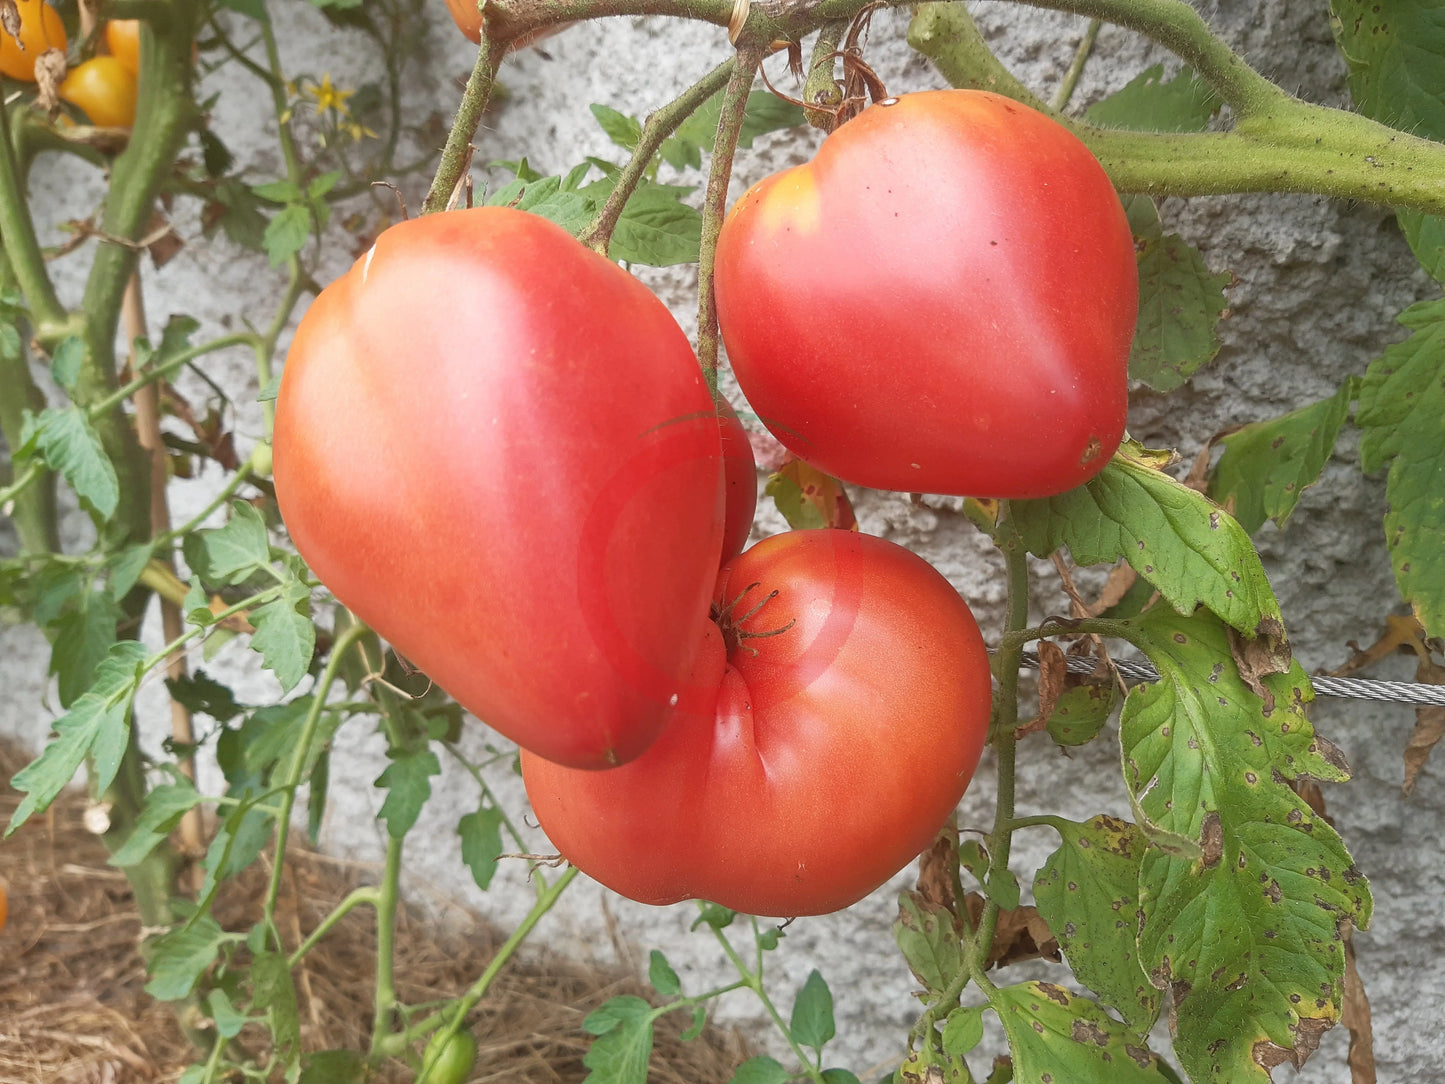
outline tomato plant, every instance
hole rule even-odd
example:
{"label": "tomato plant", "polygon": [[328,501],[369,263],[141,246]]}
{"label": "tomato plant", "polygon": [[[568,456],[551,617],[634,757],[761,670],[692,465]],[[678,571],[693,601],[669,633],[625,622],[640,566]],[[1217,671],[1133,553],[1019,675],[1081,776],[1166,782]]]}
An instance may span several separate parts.
{"label": "tomato plant", "polygon": [[861,899],[923,850],[960,798],[975,769],[987,732],[991,699],[988,658],[976,622],[957,592],[925,561],[895,544],[853,531],[795,531],[765,539],[722,570],[712,600],[716,618],[678,717],[642,757],[618,769],[596,773],[571,770],[523,753],[523,775],[535,814],[557,849],[582,870],[624,896],[655,905],[696,897],[749,913],[786,916],[832,912]]}
{"label": "tomato plant", "polygon": [[719,428],[709,393],[684,335],[663,305],[631,276],[540,217],[506,208],[480,208],[430,216],[394,226],[309,308],[290,349],[277,405],[273,468],[280,507],[297,548],[325,584],[366,622],[485,722],[540,755],[579,767],[600,767],[631,760],[653,741],[697,653],[721,550],[723,499]]}
{"label": "tomato plant", "polygon": [[109,20],[105,25],[104,38],[110,53],[135,75],[139,75],[140,57],[140,20],[122,20]]}
{"label": "tomato plant", "polygon": [[760,417],[786,447],[837,478],[875,488],[1001,498],[1049,496],[1074,488],[1101,470],[1120,442],[1126,416],[1126,371],[1137,311],[1137,269],[1130,228],[1110,181],[1089,150],[1065,127],[1022,104],[992,93],[951,90],[910,94],[873,105],[829,135],[812,161],[767,178],[742,196],[726,218],[718,244],[716,282],[719,325],[739,384]]}
{"label": "tomato plant", "polygon": [[7,31],[0,29],[0,72],[12,79],[33,82],[35,63],[41,53],[52,48],[64,51],[67,45],[67,36],[60,15],[44,0],[17,0],[20,29],[18,40]]}

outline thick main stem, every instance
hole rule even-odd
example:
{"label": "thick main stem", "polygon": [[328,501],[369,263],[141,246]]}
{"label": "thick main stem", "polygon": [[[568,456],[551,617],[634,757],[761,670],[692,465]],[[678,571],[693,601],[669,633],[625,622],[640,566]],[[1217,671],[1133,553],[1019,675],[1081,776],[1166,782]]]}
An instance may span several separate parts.
{"label": "thick main stem", "polygon": [[497,68],[505,52],[501,46],[495,45],[484,24],[478,55],[443,151],[441,161],[423,205],[422,214],[444,211],[469,161],[471,141],[490,99]]}

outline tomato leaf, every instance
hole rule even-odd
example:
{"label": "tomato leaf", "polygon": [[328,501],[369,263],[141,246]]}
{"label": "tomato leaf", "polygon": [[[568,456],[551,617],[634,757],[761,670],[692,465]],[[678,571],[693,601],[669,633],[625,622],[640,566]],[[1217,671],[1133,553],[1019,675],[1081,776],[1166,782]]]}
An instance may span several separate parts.
{"label": "tomato leaf", "polygon": [[1061,694],[1046,722],[1048,735],[1059,745],[1069,747],[1082,745],[1094,739],[1106,724],[1118,699],[1116,687],[1112,684],[1097,684],[1087,683],[1067,689]]}
{"label": "tomato leaf", "polygon": [[153,551],[152,545],[147,542],[128,547],[122,550],[110,561],[110,572],[109,591],[112,598],[118,602],[133,588],[151,558]]}
{"label": "tomato leaf", "polygon": [[[1363,115],[1413,134],[1438,140],[1445,137],[1445,72],[1437,60],[1445,49],[1445,27],[1441,26],[1436,5],[1420,0],[1402,0],[1384,5],[1360,0],[1331,0],[1332,27],[1340,50],[1348,66],[1348,83],[1355,105]],[[1398,218],[1409,243],[1426,271],[1439,281],[1445,281],[1445,224],[1438,218],[1414,212],[1398,212]]]}
{"label": "tomato leaf", "polygon": [[[768,91],[751,91],[746,104],[744,118],[739,137],[739,147],[751,148],[755,139],[767,133],[800,126],[805,123],[804,111]],[[675,137],[679,142],[710,151],[714,143],[724,93],[720,91],[705,102],[679,126]],[[688,164],[700,166],[700,158],[696,161],[689,160]]]}
{"label": "tomato leaf", "polygon": [[649,963],[649,982],[662,996],[675,997],[681,995],[682,989],[680,980],[663,953],[655,949],[650,952]]}
{"label": "tomato leaf", "polygon": [[1226,626],[1205,612],[1187,618],[1156,610],[1138,622],[1132,640],[1145,651],[1161,675],[1159,682],[1131,690],[1123,708],[1120,737],[1125,777],[1139,819],[1198,845],[1193,858],[1153,846],[1143,853],[1140,868],[1140,961],[1156,987],[1171,992],[1177,1056],[1192,1079],[1268,1080],[1267,1067],[1289,1059],[1297,1064],[1338,1016],[1345,967],[1341,923],[1369,924],[1370,892],[1336,832],[1289,787],[1289,780],[1307,776],[1334,782],[1348,778],[1348,769],[1332,747],[1316,737],[1303,708],[1313,695],[1307,678],[1296,662],[1287,673],[1255,677],[1260,693],[1253,692],[1236,667]]}
{"label": "tomato leaf", "polygon": [[634,150],[641,138],[642,124],[637,118],[624,114],[613,108],[602,104],[592,104],[589,109],[610,140],[619,147],[630,152]]}
{"label": "tomato leaf", "polygon": [[941,1039],[944,1053],[959,1058],[975,1048],[983,1039],[983,1018],[984,1006],[971,1006],[953,1010],[948,1014],[941,1032]]}
{"label": "tomato leaf", "polygon": [[129,739],[131,703],[141,676],[141,666],[148,655],[144,646],[128,639],[114,644],[95,670],[93,685],[52,725],[56,735],[39,757],[16,774],[10,784],[26,795],[12,815],[5,834],[10,835],[34,813],[44,811],[74,777],[88,755],[92,757],[91,782],[97,794],[108,788],[118,767],[120,757]]}
{"label": "tomato leaf", "polygon": [[250,974],[253,990],[252,1007],[266,1012],[275,1053],[289,1066],[298,1065],[300,1057],[300,1020],[294,984],[286,956],[275,951],[256,954],[250,965]]}
{"label": "tomato leaf", "polygon": [[1119,90],[1088,107],[1084,115],[1087,122],[1108,127],[1159,132],[1196,132],[1206,130],[1211,119],[1223,105],[1223,101],[1212,87],[1185,66],[1170,80],[1163,79],[1163,64],[1156,64],[1140,73]]}
{"label": "tomato leaf", "polygon": [[1091,1000],[1052,983],[1028,982],[1016,985],[997,987],[987,991],[990,1003],[1002,1023],[1013,1059],[1013,1078],[1022,1081],[1108,1081],[1112,1084],[1164,1084],[1169,1079],[1160,1072],[1158,1059],[1124,1027]]}
{"label": "tomato leaf", "polygon": [[610,999],[583,1020],[583,1029],[596,1037],[583,1060],[583,1065],[591,1070],[583,1084],[646,1084],[648,1066],[653,1043],[653,1026],[657,1013],[645,1000],[634,996],[621,996]]}
{"label": "tomato leaf", "polygon": [[259,567],[270,560],[270,552],[265,523],[257,509],[248,503],[236,500],[231,506],[232,516],[228,523],[219,528],[198,531],[186,537],[183,547],[186,562],[206,586],[213,586],[241,584]]}
{"label": "tomato leaf", "polygon": [[742,1063],[730,1079],[729,1084],[786,1084],[793,1077],[781,1064],[771,1057],[763,1055],[753,1057]]}
{"label": "tomato leaf", "polygon": [[705,1029],[707,1024],[707,1009],[705,1005],[699,1004],[694,1006],[692,1024],[678,1036],[681,1042],[689,1042],[699,1037]]}
{"label": "tomato leaf", "polygon": [[256,630],[251,639],[251,647],[262,655],[264,667],[274,672],[284,691],[288,692],[296,686],[309,668],[315,649],[315,627],[309,616],[309,588],[298,581],[291,581],[281,598],[258,607],[250,612],[250,620]]}
{"label": "tomato leaf", "polygon": [[414,824],[422,807],[431,794],[430,777],[440,774],[441,768],[436,756],[429,748],[414,752],[404,752],[397,755],[373,784],[389,790],[378,816],[386,821],[389,835],[395,840],[404,837]]}
{"label": "tomato leaf", "polygon": [[1077,978],[1118,1011],[1137,1037],[1145,1037],[1159,1013],[1161,998],[1138,961],[1136,917],[1139,910],[1139,869],[1148,841],[1134,825],[1103,814],[1082,823],[1051,821],[1061,835],[1061,844],[1039,870],[1033,886],[1038,913],[1045,919]]}
{"label": "tomato leaf", "polygon": [[55,622],[49,671],[58,677],[58,689],[61,705],[68,709],[93,682],[96,668],[116,642],[116,626],[124,613],[107,592],[85,591],[79,594]]}
{"label": "tomato leaf", "polygon": [[697,262],[699,255],[702,222],[700,211],[679,201],[679,193],[689,190],[644,182],[631,196],[614,230],[608,251],[610,258],[623,262],[657,266],[667,266]]}
{"label": "tomato leaf", "polygon": [[179,678],[168,679],[166,684],[171,697],[195,714],[205,714],[219,722],[225,723],[241,714],[243,709],[237,702],[231,689],[212,678],[203,670],[198,669]]}
{"label": "tomato leaf", "polygon": [[460,818],[457,831],[461,838],[462,860],[470,870],[477,886],[484,891],[488,888],[497,868],[497,861],[503,851],[501,828],[503,818],[501,810],[489,805]]}
{"label": "tomato leaf", "polygon": [[142,808],[131,832],[123,845],[111,854],[108,864],[121,868],[139,863],[174,829],[184,814],[200,802],[201,796],[190,781],[181,776],[181,781],[154,787],[146,794]]}
{"label": "tomato leaf", "polygon": [[1315,483],[1332,453],[1358,385],[1356,378],[1349,378],[1334,396],[1266,421],[1254,423],[1220,439],[1225,452],[1210,474],[1209,496],[1223,506],[1232,502],[1232,515],[1252,535],[1270,518],[1283,529],[1297,504],[1304,489]]}
{"label": "tomato leaf", "polygon": [[794,1003],[789,1026],[794,1040],[800,1044],[818,1051],[835,1036],[832,995],[821,974],[815,968],[810,973]]}
{"label": "tomato leaf", "polygon": [[201,864],[205,877],[202,888],[202,898],[209,896],[220,883],[246,870],[271,841],[274,833],[274,817],[266,808],[257,808],[264,798],[265,790],[254,782],[228,788],[226,796],[233,804],[211,842]]}
{"label": "tomato leaf", "polygon": [[193,920],[158,937],[149,946],[149,970],[152,977],[145,987],[146,992],[160,1001],[177,1001],[189,995],[198,980],[216,959],[223,944],[231,938],[208,913],[199,913]]}
{"label": "tomato leaf", "polygon": [[942,904],[928,901],[916,893],[908,892],[900,897],[899,916],[893,927],[894,938],[911,971],[930,995],[935,995],[947,988],[963,968],[963,951],[954,923],[954,918]]}
{"label": "tomato leaf", "polygon": [[589,225],[599,206],[583,195],[567,189],[562,179],[557,177],[548,177],[535,180],[516,179],[487,198],[485,206],[513,206],[553,221],[575,235]]}
{"label": "tomato leaf", "polygon": [[1356,422],[1364,431],[1360,448],[1362,469],[1372,472],[1388,465],[1384,526],[1397,586],[1431,636],[1445,635],[1445,493],[1439,483],[1445,464],[1445,298],[1412,305],[1398,319],[1413,332],[1404,342],[1391,346],[1369,366],[1359,388]]}
{"label": "tomato leaf", "polygon": [[84,340],[73,336],[61,341],[54,350],[51,361],[51,373],[56,382],[68,392],[74,389],[87,356]]}
{"label": "tomato leaf", "polygon": [[1042,557],[1065,545],[1080,565],[1108,564],[1122,555],[1179,613],[1190,613],[1202,604],[1247,636],[1283,637],[1280,610],[1258,556],[1242,526],[1210,500],[1153,467],[1137,445],[1126,445],[1098,475],[1083,486],[1052,498],[1010,504],[1021,534],[1029,551]]}
{"label": "tomato leaf", "polygon": [[351,1050],[328,1050],[303,1055],[303,1067],[298,1084],[363,1084],[368,1075],[365,1060],[359,1052]]}
{"label": "tomato leaf", "polygon": [[106,453],[99,436],[84,411],[74,406],[60,408],[47,408],[36,415],[26,412],[17,459],[30,448],[35,449],[47,465],[61,475],[77,494],[104,520],[109,519],[119,503],[119,485],[115,469]]}
{"label": "tomato leaf", "polygon": [[821,1075],[823,1084],[861,1084],[857,1076],[849,1070],[841,1068],[829,1068],[822,1071]]}
{"label": "tomato leaf", "polygon": [[765,494],[772,497],[778,510],[792,529],[807,529],[829,527],[855,531],[858,525],[848,496],[841,482],[789,452],[784,462],[765,484]]}

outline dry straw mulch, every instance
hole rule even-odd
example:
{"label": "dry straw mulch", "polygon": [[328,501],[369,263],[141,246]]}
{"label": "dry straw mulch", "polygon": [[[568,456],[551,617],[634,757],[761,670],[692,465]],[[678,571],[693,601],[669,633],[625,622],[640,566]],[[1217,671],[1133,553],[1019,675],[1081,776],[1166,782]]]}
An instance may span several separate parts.
{"label": "dry straw mulch", "polygon": [[[0,846],[0,881],[9,888],[9,921],[0,934],[0,1084],[124,1084],[174,1081],[195,1054],[178,1026],[174,1009],[144,994],[146,978],[137,947],[141,927],[125,876],[105,864],[105,848],[82,824],[84,796],[68,794]],[[589,1011],[614,994],[648,994],[635,976],[534,952],[512,960],[469,1020],[481,1048],[472,1083],[557,1084],[580,1081],[588,1074],[581,1061],[590,1041],[579,1025]],[[375,942],[375,918],[369,908],[357,908],[309,955],[295,975],[304,1049],[365,1048],[370,1029]],[[459,994],[479,975],[506,934],[473,915],[451,907],[462,919],[438,921],[419,908],[405,907],[397,922],[397,996],[412,1004]],[[748,1052],[740,1035],[711,1027],[690,1043],[676,1041],[690,1017],[674,1013],[660,1021],[649,1080],[658,1084],[724,1084]],[[293,943],[315,926],[334,904],[373,873],[369,868],[298,850],[285,876],[279,924]],[[228,930],[246,930],[256,918],[268,871],[260,862],[228,886],[215,911]],[[19,796],[5,785],[25,758],[0,746],[0,825],[7,823]],[[379,1082],[407,1082],[411,1073],[398,1062],[376,1077]]]}

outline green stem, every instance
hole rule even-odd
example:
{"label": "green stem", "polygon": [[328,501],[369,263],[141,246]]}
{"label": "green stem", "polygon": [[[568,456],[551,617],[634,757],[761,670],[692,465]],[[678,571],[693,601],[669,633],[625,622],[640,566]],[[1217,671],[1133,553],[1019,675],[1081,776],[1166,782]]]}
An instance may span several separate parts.
{"label": "green stem", "polygon": [[422,214],[434,213],[445,209],[470,160],[471,141],[490,99],[497,69],[506,50],[496,45],[484,23],[478,55],[442,154],[441,161],[423,205]]}
{"label": "green stem", "polygon": [[279,783],[282,791],[276,829],[275,856],[264,904],[262,921],[271,932],[278,950],[282,944],[274,922],[275,908],[279,899],[285,855],[296,791],[316,736],[328,693],[337,679],[343,661],[350,647],[367,634],[368,628],[360,622],[352,622],[336,639],[329,657],[312,693],[312,700],[305,718],[285,778]]}
{"label": "green stem", "polygon": [[834,20],[821,26],[812,51],[801,100],[806,103],[805,116],[810,125],[830,133],[836,125],[837,117],[834,112],[842,103],[843,94],[835,78],[836,53],[848,25],[847,20]]}
{"label": "green stem", "polygon": [[285,86],[286,82],[272,24],[269,20],[261,20],[260,27],[269,69],[264,72],[263,80],[271,90],[273,111],[278,121],[278,138],[288,179],[299,188],[302,187],[303,172],[290,123],[286,118],[289,110]]}
{"label": "green stem", "polygon": [[[24,296],[38,336],[61,338],[76,331],[56,292],[49,275],[30,213],[22,170],[13,147],[10,126],[10,110],[0,105],[0,235],[13,276]],[[20,109],[29,109],[28,103],[21,103]]]}
{"label": "green stem", "polygon": [[1070,101],[1090,55],[1094,47],[1102,22],[1098,18],[1091,20],[1070,64],[1051,103],[1053,110],[1061,111],[1065,109]]}
{"label": "green stem", "polygon": [[677,99],[651,113],[644,123],[638,143],[596,219],[578,238],[587,245],[606,256],[612,234],[628,200],[645,174],[660,147],[690,115],[728,83],[736,62],[730,59],[717,67],[682,93]]}
{"label": "green stem", "polygon": [[[554,884],[543,887],[533,907],[502,945],[481,975],[462,997],[448,1023],[441,1029],[433,1050],[438,1054],[460,1027],[467,1014],[476,1006],[497,976],[521,946],[539,921],[555,904],[557,900],[579,872],[576,867],[569,867]],[[435,1057],[424,1064],[414,1084],[425,1084],[435,1061]]]}
{"label": "green stem", "polygon": [[724,92],[703,208],[699,266],[698,357],[709,386],[715,391],[719,349],[719,330],[714,286],[717,243],[725,214],[733,161],[741,130],[747,102],[763,53],[760,47],[748,44],[740,47]]}
{"label": "green stem", "polygon": [[383,1041],[391,1035],[396,1002],[394,971],[396,915],[400,899],[399,885],[405,838],[391,835],[388,831],[383,877],[375,903],[377,928],[376,967],[371,1053],[376,1056]]}

